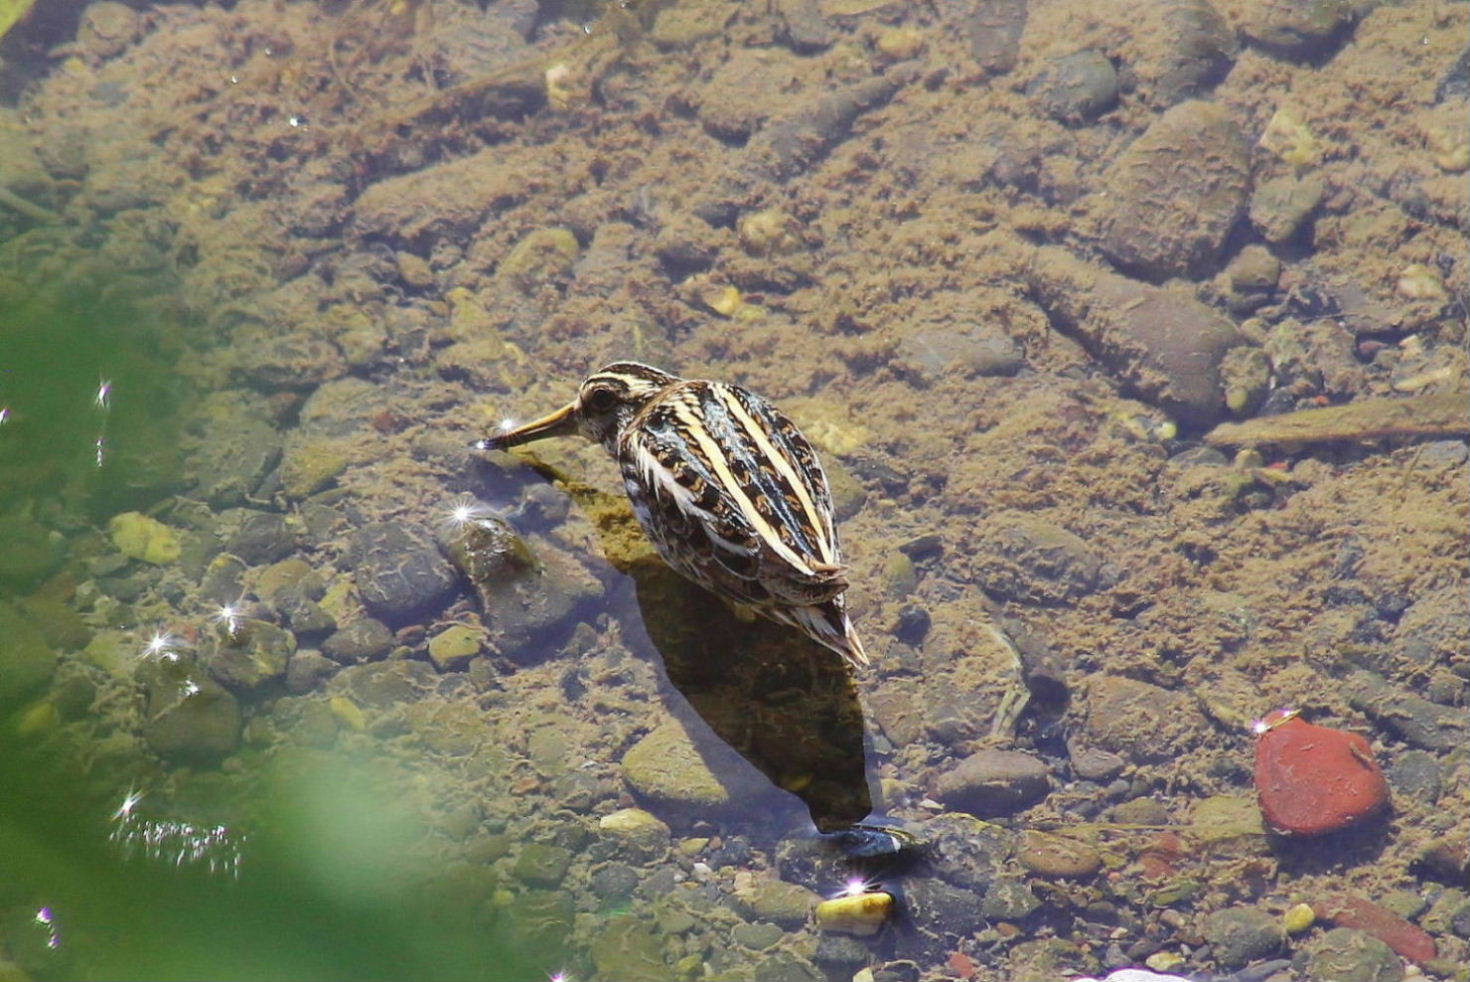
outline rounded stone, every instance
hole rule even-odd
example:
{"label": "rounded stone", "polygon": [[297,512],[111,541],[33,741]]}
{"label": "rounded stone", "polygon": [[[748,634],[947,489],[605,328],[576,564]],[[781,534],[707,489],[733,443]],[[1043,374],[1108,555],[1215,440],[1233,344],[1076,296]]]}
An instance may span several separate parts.
{"label": "rounded stone", "polygon": [[1251,961],[1271,955],[1280,950],[1285,942],[1285,931],[1280,918],[1260,909],[1249,907],[1236,907],[1214,912],[1205,919],[1201,933],[1211,945],[1216,958],[1227,967],[1239,967]]}
{"label": "rounded stone", "polygon": [[1359,734],[1313,725],[1294,715],[1275,720],[1272,715],[1262,724],[1267,727],[1257,740],[1254,777],[1262,813],[1273,828],[1287,834],[1316,835],[1339,831],[1376,816],[1389,804],[1388,782],[1374,759],[1369,743]]}
{"label": "rounded stone", "polygon": [[983,527],[973,563],[975,576],[987,592],[999,597],[1029,603],[1062,603],[1093,592],[1099,584],[1102,558],[1080,537],[1036,514],[1016,511],[994,513]]}
{"label": "rounded stone", "polygon": [[1039,759],[1018,751],[981,750],[965,758],[952,770],[941,775],[935,783],[934,792],[936,798],[946,804],[980,817],[1008,814],[1028,807],[1045,797],[1050,787],[1048,768]]}
{"label": "rounded stone", "polygon": [[604,816],[599,821],[599,830],[608,837],[618,842],[626,859],[639,862],[647,862],[662,856],[669,846],[671,835],[669,827],[654,815],[640,808],[624,808]]}
{"label": "rounded stone", "polygon": [[1045,112],[1063,122],[1091,120],[1112,106],[1118,95],[1118,76],[1112,62],[1099,51],[1086,49],[1060,58],[1048,65],[1027,87],[1027,94],[1037,101]]}
{"label": "rounded stone", "polygon": [[1090,845],[1070,838],[1028,830],[1022,837],[1017,857],[1021,865],[1028,870],[1041,876],[1063,878],[1083,878],[1093,875],[1102,867],[1101,855]]}
{"label": "rounded stone", "polygon": [[162,757],[173,762],[195,764],[212,763],[234,752],[240,746],[242,718],[238,703],[228,691],[195,667],[163,666],[147,683],[147,720],[144,726],[144,736],[151,748]]}
{"label": "rounded stone", "polygon": [[731,801],[730,791],[711,770],[681,726],[671,720],[657,727],[628,749],[622,760],[624,777],[636,793],[650,801],[695,807],[704,810],[716,809],[729,805]]}
{"label": "rounded stone", "polygon": [[352,534],[347,551],[360,596],[370,612],[391,625],[408,623],[416,616],[437,610],[454,592],[457,582],[454,570],[440,553],[431,536],[420,528],[393,522],[369,524]]}
{"label": "rounded stone", "polygon": [[331,634],[322,642],[321,651],[335,661],[345,664],[352,664],[381,659],[388,654],[394,643],[394,636],[383,623],[373,618],[363,617],[353,621]]}
{"label": "rounded stone", "polygon": [[1399,982],[1404,978],[1403,962],[1386,943],[1362,931],[1349,928],[1336,928],[1323,935],[1310,955],[1307,965],[1306,977],[1314,979],[1331,979],[1343,982]]}
{"label": "rounded stone", "polygon": [[1208,275],[1217,264],[1228,236],[1245,210],[1249,181],[1250,147],[1227,110],[1217,105],[1196,100],[1181,103],[1162,115],[1118,158],[1105,179],[1106,196],[1102,214],[1101,248],[1121,270],[1152,281]]}

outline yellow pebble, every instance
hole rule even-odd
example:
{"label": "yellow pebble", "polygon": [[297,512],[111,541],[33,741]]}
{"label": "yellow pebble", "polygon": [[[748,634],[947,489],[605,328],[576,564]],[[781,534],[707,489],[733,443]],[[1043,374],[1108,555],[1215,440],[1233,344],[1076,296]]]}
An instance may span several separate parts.
{"label": "yellow pebble", "polygon": [[1162,973],[1167,973],[1184,963],[1185,959],[1177,953],[1166,951],[1160,951],[1148,956],[1145,960],[1145,965],[1151,970]]}
{"label": "yellow pebble", "polygon": [[1287,910],[1283,916],[1283,926],[1288,934],[1299,934],[1309,929],[1315,922],[1316,918],[1312,907],[1305,903],[1299,903]]}
{"label": "yellow pebble", "polygon": [[892,895],[882,891],[877,891],[827,900],[818,904],[815,912],[817,924],[823,929],[861,936],[873,935],[879,931],[893,910],[894,902]]}
{"label": "yellow pebble", "polygon": [[48,700],[43,700],[29,706],[20,713],[16,721],[16,729],[19,735],[25,737],[37,735],[52,729],[59,724],[59,715],[55,704]]}

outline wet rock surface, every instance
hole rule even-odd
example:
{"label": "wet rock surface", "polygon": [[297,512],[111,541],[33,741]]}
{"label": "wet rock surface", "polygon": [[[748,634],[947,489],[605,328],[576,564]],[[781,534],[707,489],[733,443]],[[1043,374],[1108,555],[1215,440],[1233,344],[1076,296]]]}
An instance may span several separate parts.
{"label": "wet rock surface", "polygon": [[348,551],[359,593],[368,609],[389,624],[401,623],[418,614],[431,611],[446,600],[456,589],[456,579],[448,562],[443,558],[430,535],[422,529],[398,523],[382,522],[365,526],[352,534]]}
{"label": "wet rock surface", "polygon": [[[1192,100],[1174,107],[1162,116],[1117,160],[1107,180],[1107,195],[1102,214],[1102,247],[1119,268],[1154,282],[1178,276],[1196,278],[1214,271],[1227,238],[1245,210],[1249,185],[1249,147],[1235,120],[1220,105]],[[1138,220],[1143,214],[1151,217],[1146,223]]]}

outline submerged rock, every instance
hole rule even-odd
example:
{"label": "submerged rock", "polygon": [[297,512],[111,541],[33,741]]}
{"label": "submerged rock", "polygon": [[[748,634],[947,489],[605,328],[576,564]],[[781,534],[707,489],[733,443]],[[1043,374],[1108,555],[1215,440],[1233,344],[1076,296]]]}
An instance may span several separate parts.
{"label": "submerged rock", "polygon": [[186,661],[170,662],[152,662],[145,677],[146,703],[145,739],[154,751],[171,762],[192,764],[213,763],[233,753],[240,745],[242,719],[239,706],[234,697],[196,665]]}
{"label": "submerged rock", "polygon": [[16,608],[0,601],[0,706],[16,704],[40,691],[49,683],[56,670],[58,656],[47,644],[43,633]]}
{"label": "submerged rock", "polygon": [[457,587],[454,571],[441,555],[428,533],[416,527],[393,522],[366,525],[351,535],[347,551],[360,596],[369,610],[390,625],[402,624],[439,609]]}
{"label": "submerged rock", "polygon": [[981,750],[963,759],[954,769],[940,775],[935,786],[935,796],[942,802],[980,817],[1008,814],[1028,807],[1044,798],[1050,787],[1047,767],[1038,759],[1021,751]]}
{"label": "submerged rock", "polygon": [[1250,146],[1225,108],[1199,100],[1179,104],[1155,121],[1116,161],[1104,181],[1101,249],[1124,271],[1155,281],[1181,276],[1196,278],[1210,274],[1220,258],[1227,237],[1245,211],[1249,182]]}

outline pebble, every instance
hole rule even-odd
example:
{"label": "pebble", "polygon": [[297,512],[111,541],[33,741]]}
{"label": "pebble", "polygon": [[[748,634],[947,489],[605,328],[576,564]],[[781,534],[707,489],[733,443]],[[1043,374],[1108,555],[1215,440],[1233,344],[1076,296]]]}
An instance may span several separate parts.
{"label": "pebble", "polygon": [[1127,762],[1125,758],[1118,754],[1096,748],[1069,744],[1069,757],[1074,774],[1080,779],[1100,782],[1109,779],[1122,772]]}
{"label": "pebble", "polygon": [[228,539],[225,546],[227,552],[239,557],[251,565],[262,565],[282,560],[293,552],[296,547],[295,537],[285,517],[279,513],[271,512],[235,510],[229,517],[239,516],[239,524],[236,530]]}
{"label": "pebble", "polygon": [[337,664],[324,656],[318,651],[310,649],[299,649],[288,662],[285,680],[287,691],[295,695],[301,695],[314,690],[321,681],[329,677],[337,671]]}
{"label": "pebble", "polygon": [[755,876],[742,888],[738,881],[735,895],[742,905],[752,916],[794,928],[805,922],[823,898],[812,890],[798,884],[763,876]]}
{"label": "pebble", "polygon": [[[678,723],[671,720],[659,725],[628,749],[621,761],[625,780],[641,799],[678,809],[690,809],[697,813],[707,813],[721,810],[738,802],[744,808],[750,804],[738,790],[727,785],[711,766],[711,758],[724,764],[734,752],[724,747],[709,747],[708,755],[700,751]],[[750,769],[734,765],[720,767],[719,775],[748,774]]]}
{"label": "pebble", "polygon": [[1039,73],[1026,88],[1027,95],[1034,99],[1047,114],[1063,122],[1077,122],[1090,121],[1109,109],[1116,102],[1118,91],[1118,76],[1112,62],[1098,50],[1084,49],[1054,60]]}
{"label": "pebble", "polygon": [[1282,56],[1302,61],[1318,58],[1329,52],[1346,35],[1358,8],[1340,0],[1267,0],[1267,2],[1253,3],[1241,8],[1239,29],[1252,42]]}
{"label": "pebble", "polygon": [[377,660],[386,657],[393,647],[394,637],[384,623],[373,618],[363,617],[353,621],[331,634],[322,642],[321,652],[341,664],[353,664]]}
{"label": "pebble", "polygon": [[1081,537],[1035,513],[1016,511],[993,512],[982,526],[972,563],[974,575],[986,591],[994,596],[1026,603],[1058,604],[1092,593],[1100,585],[1101,557]]}
{"label": "pebble", "polygon": [[126,512],[112,517],[108,523],[108,534],[118,551],[129,558],[151,564],[160,565],[177,561],[181,554],[181,545],[174,531],[162,522],[137,512]]}
{"label": "pebble", "polygon": [[[198,444],[186,458],[185,478],[193,482],[199,496],[218,508],[240,505],[247,495],[252,494],[281,456],[282,436],[259,415],[245,414],[236,406],[232,411],[211,413],[207,411],[215,396],[206,401],[205,424]],[[218,394],[238,397],[246,393],[242,389]]]}
{"label": "pebble", "polygon": [[453,624],[430,638],[427,646],[430,659],[440,671],[455,671],[463,669],[471,659],[479,653],[483,636],[483,629],[466,624]]}
{"label": "pebble", "polygon": [[353,570],[358,592],[369,611],[390,625],[406,623],[417,616],[436,611],[455,592],[457,581],[453,569],[440,553],[431,536],[420,528],[394,522],[368,524],[350,535],[346,558]]}
{"label": "pebble", "polygon": [[973,319],[949,311],[943,324],[924,325],[905,336],[896,349],[893,367],[922,385],[933,385],[952,373],[960,377],[1007,377],[1016,375],[1024,365],[1024,356],[1016,344],[1003,330],[977,316]]}
{"label": "pebble", "polygon": [[1002,877],[993,882],[985,893],[982,912],[986,918],[1005,921],[1020,921],[1040,907],[1041,901],[1024,881],[1008,877]]}
{"label": "pebble", "polygon": [[981,750],[963,759],[955,768],[940,775],[934,786],[934,796],[947,805],[980,817],[996,816],[1021,810],[1043,799],[1050,789],[1049,773],[1045,764],[1035,757],[1019,751]]}
{"label": "pebble", "polygon": [[768,922],[748,923],[739,923],[732,929],[731,936],[735,943],[749,949],[758,950],[765,950],[774,946],[783,938],[784,932],[778,925]]}
{"label": "pebble", "polygon": [[1087,695],[1087,715],[1081,734],[1089,743],[1142,763],[1160,763],[1174,759],[1206,729],[1207,725],[1194,700],[1189,695],[1137,680],[1115,676],[1105,676],[1092,682]]}
{"label": "pebble", "polygon": [[[255,694],[268,685],[285,679],[289,662],[297,647],[296,639],[290,631],[265,621],[243,618],[237,620],[237,629],[230,632],[230,639],[216,638],[204,655],[204,661],[210,672],[221,684],[238,694]],[[234,643],[233,638],[239,638],[241,643]]]}
{"label": "pebble", "polygon": [[[1176,277],[1198,278],[1214,272],[1228,236],[1245,210],[1249,185],[1250,147],[1230,113],[1223,106],[1196,100],[1180,103],[1155,120],[1148,130],[1122,153],[1105,177],[1106,196],[1101,198],[1101,248],[1121,270],[1155,282]],[[1137,220],[1143,214],[1150,216],[1147,222]]]}
{"label": "pebble", "polygon": [[609,839],[617,843],[619,856],[632,862],[645,863],[659,859],[667,852],[671,838],[670,829],[664,822],[649,812],[639,808],[624,808],[601,817],[598,823],[599,830]]}
{"label": "pebble", "polygon": [[1442,771],[1437,758],[1428,751],[1416,749],[1403,752],[1388,768],[1386,774],[1390,786],[1396,795],[1416,799],[1431,804],[1439,799],[1442,788]]}
{"label": "pebble", "polygon": [[1262,813],[1273,829],[1286,834],[1318,835],[1342,830],[1379,814],[1388,804],[1389,787],[1367,741],[1361,735],[1311,724],[1295,714],[1282,719],[1277,712],[1267,717],[1256,743],[1254,780]]}
{"label": "pebble", "polygon": [[1403,963],[1387,944],[1364,932],[1348,928],[1334,928],[1320,938],[1308,958],[1306,977],[1313,979],[1331,979],[1346,982],[1401,982],[1404,976]]}
{"label": "pebble", "polygon": [[1235,907],[1213,912],[1206,917],[1201,929],[1202,936],[1211,944],[1214,955],[1225,967],[1238,967],[1281,950],[1285,942],[1285,931],[1278,917],[1254,907]]}
{"label": "pebble", "polygon": [[[590,952],[599,978],[618,979],[662,979],[671,977],[671,972],[663,956],[664,940],[641,916],[623,915],[607,921],[592,941]],[[555,950],[565,943],[565,938],[559,935],[548,940],[541,950]]]}
{"label": "pebble", "polygon": [[894,897],[885,891],[875,891],[854,896],[845,896],[823,901],[817,905],[815,913],[816,924],[823,930],[839,932],[859,936],[869,936],[877,933],[895,910]]}
{"label": "pebble", "polygon": [[1266,181],[1257,186],[1250,199],[1249,210],[1250,221],[1266,241],[1275,244],[1283,243],[1293,238],[1317,209],[1324,195],[1324,188],[1321,178],[1314,175],[1300,177],[1288,175]]}
{"label": "pebble", "polygon": [[1102,856],[1090,845],[1071,838],[1030,830],[1023,834],[1017,854],[1018,861],[1026,869],[1041,876],[1063,878],[1083,878],[1095,874],[1102,866]]}
{"label": "pebble", "polygon": [[535,886],[551,888],[560,884],[570,866],[572,858],[572,851],[560,846],[535,842],[524,845],[514,867],[514,875],[523,882]]}

